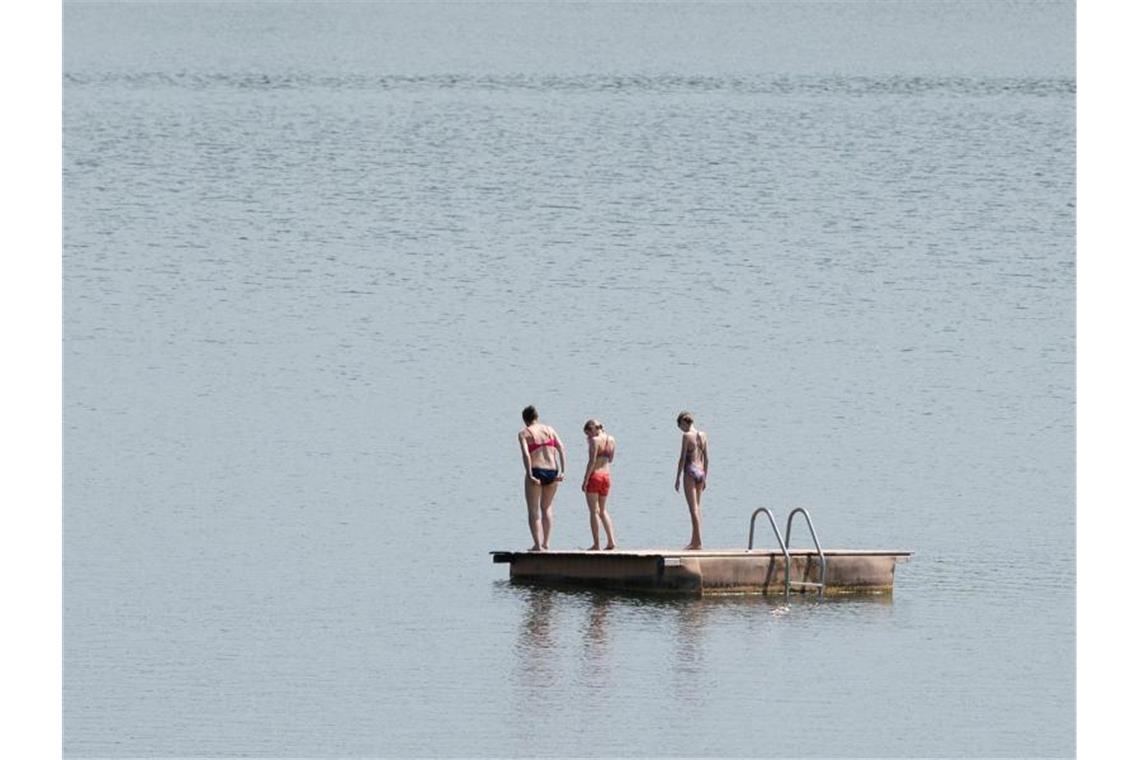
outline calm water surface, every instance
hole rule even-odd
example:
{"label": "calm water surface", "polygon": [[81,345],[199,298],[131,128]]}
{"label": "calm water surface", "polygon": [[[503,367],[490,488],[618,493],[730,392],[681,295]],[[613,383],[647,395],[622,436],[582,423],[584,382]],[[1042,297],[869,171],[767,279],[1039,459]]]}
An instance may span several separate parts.
{"label": "calm water surface", "polygon": [[[64,14],[65,622],[64,743],[67,756],[1071,756],[1074,752],[1074,100],[1072,3],[882,3],[620,5],[67,3]],[[570,442],[570,484],[558,495],[555,547],[582,547],[590,541],[583,498],[572,486],[584,463],[583,420],[596,415],[621,442],[610,505],[624,546],[681,546],[689,531],[683,499],[672,491],[681,407],[709,431],[714,465],[704,511],[709,547],[743,546],[752,508],[808,506],[827,547],[914,549],[889,599],[783,603],[749,598],[658,600],[513,587],[486,552],[528,546],[515,432],[528,402]]]}

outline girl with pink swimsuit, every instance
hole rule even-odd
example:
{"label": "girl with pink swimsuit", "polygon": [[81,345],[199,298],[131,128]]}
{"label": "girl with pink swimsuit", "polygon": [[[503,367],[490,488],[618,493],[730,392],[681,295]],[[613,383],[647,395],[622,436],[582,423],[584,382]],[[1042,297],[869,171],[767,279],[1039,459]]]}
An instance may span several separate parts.
{"label": "girl with pink swimsuit", "polygon": [[524,489],[528,510],[528,522],[534,543],[529,551],[548,550],[553,524],[553,500],[559,484],[563,479],[566,467],[564,447],[557,433],[552,427],[539,423],[538,414],[534,406],[527,406],[522,413],[524,428],[517,433],[525,472]]}

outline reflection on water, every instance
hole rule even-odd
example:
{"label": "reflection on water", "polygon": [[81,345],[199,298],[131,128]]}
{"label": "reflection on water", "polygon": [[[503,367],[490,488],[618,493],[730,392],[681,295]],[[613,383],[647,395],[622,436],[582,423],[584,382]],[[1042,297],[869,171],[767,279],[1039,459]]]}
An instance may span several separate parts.
{"label": "reflection on water", "polygon": [[691,599],[676,606],[674,646],[675,650],[674,663],[672,670],[676,687],[684,691],[692,683],[692,679],[702,667],[704,658],[703,643],[704,643],[703,630],[708,621],[708,606],[703,603],[703,599]]}
{"label": "reflection on water", "polygon": [[603,651],[607,642],[606,623],[612,603],[611,597],[597,593],[588,595],[589,607],[583,641],[594,655]]}
{"label": "reflection on water", "polygon": [[526,589],[524,593],[523,614],[520,621],[516,649],[515,673],[518,685],[527,691],[529,686],[547,682],[554,671],[551,659],[557,652],[557,628],[554,623],[556,606],[551,591],[542,589]]}
{"label": "reflection on water", "polygon": [[585,607],[582,619],[578,667],[579,679],[589,689],[604,689],[612,685],[613,653],[610,619],[615,613],[616,602],[611,595],[600,593],[584,594]]}
{"label": "reflection on water", "polygon": [[519,605],[512,669],[516,693],[524,695],[529,710],[540,709],[553,703],[549,685],[571,677],[586,689],[603,689],[613,683],[613,673],[626,642],[621,640],[622,632],[638,627],[652,630],[655,642],[665,642],[654,666],[665,678],[676,697],[699,702],[705,699],[704,681],[709,667],[710,641],[721,627],[743,624],[744,634],[761,641],[778,633],[780,626],[817,625],[829,618],[874,620],[877,611],[889,612],[894,600],[891,595],[857,596],[819,600],[812,595],[794,595],[786,601],[782,596],[734,595],[700,597],[634,594],[582,588],[547,586],[517,582],[502,582],[497,586]]}

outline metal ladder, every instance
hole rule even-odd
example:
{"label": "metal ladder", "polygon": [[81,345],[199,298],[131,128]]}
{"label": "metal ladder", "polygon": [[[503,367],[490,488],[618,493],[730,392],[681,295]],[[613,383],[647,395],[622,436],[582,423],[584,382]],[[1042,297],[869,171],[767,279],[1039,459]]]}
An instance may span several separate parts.
{"label": "metal ladder", "polygon": [[[771,510],[762,507],[755,510],[751,515],[748,544],[748,550],[752,551],[756,518],[762,511],[766,515],[785,560],[785,599],[789,598],[791,586],[795,585],[802,588],[818,588],[819,597],[823,598],[826,587],[826,558],[807,510],[801,507],[793,509],[788,518],[784,534],[781,536]],[[808,526],[820,561],[820,582],[799,581],[791,582],[791,558],[787,547],[794,518],[796,514],[802,514]]]}

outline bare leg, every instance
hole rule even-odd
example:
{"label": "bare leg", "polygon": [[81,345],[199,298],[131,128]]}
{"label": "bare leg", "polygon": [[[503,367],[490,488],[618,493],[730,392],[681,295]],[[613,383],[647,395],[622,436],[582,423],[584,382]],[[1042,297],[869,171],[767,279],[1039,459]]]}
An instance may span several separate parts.
{"label": "bare leg", "polygon": [[[609,514],[606,510],[606,503],[608,496],[604,495],[598,495],[598,513],[601,522],[604,527],[607,538],[607,543],[606,550],[613,550],[616,546],[616,542],[612,520]],[[595,527],[595,547],[597,546],[598,540],[598,535]]]}
{"label": "bare leg", "polygon": [[528,511],[528,522],[534,543],[530,550],[535,551],[541,550],[543,542],[543,531],[540,518],[541,485],[532,482],[528,476],[524,478],[524,490]]}
{"label": "bare leg", "polygon": [[556,481],[541,487],[541,498],[540,503],[543,538],[541,549],[545,550],[549,549],[549,544],[553,523],[553,500],[558,487],[558,482]]}
{"label": "bare leg", "polygon": [[597,550],[600,548],[599,537],[599,495],[595,493],[586,493],[585,495],[589,511],[590,526],[593,538],[593,543],[588,550]]}
{"label": "bare leg", "polygon": [[701,529],[701,518],[700,499],[702,484],[697,482],[686,473],[683,485],[690,513],[692,528],[691,542],[684,548],[691,550],[698,550],[702,548]]}

